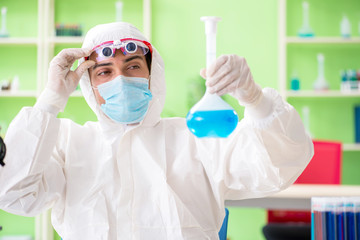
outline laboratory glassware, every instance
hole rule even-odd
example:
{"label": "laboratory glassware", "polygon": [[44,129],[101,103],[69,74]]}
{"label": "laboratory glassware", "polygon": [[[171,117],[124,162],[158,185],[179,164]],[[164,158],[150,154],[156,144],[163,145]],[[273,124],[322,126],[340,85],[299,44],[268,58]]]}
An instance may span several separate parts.
{"label": "laboratory glassware", "polygon": [[359,222],[360,218],[360,199],[357,195],[352,197],[311,197],[311,206],[312,214],[311,218],[312,232],[312,239],[329,240],[342,240],[340,239],[353,240],[358,239],[360,228]]}
{"label": "laboratory glassware", "polygon": [[347,16],[345,15],[344,14],[340,24],[340,32],[342,37],[345,38],[350,38],[351,34],[351,25],[349,20]]}
{"label": "laboratory glassware", "polygon": [[329,85],[325,78],[324,69],[324,55],[320,53],[317,55],[318,65],[318,76],[315,82],[314,83],[314,90],[327,90],[329,89]]}
{"label": "laboratory glassware", "polygon": [[304,106],[303,108],[302,106],[302,121],[303,119],[304,126],[306,130],[309,135],[310,136],[312,137],[313,136],[310,130],[310,108],[308,106]]}
{"label": "laboratory glassware", "polygon": [[116,17],[116,22],[121,22],[122,20],[123,3],[122,1],[121,1],[117,1],[116,3],[115,1]]}
{"label": "laboratory glassware", "polygon": [[298,36],[301,37],[313,37],[314,35],[314,33],[310,26],[309,21],[309,4],[308,2],[304,2],[302,3],[303,13],[303,24],[299,31],[298,32]]}
{"label": "laboratory glassware", "polygon": [[[215,94],[210,94],[207,89],[204,95],[189,111],[186,118],[186,122],[189,129],[194,135],[200,138],[205,137],[215,137],[226,138],[233,132],[237,125],[238,121],[238,116],[234,109],[217,95]],[[205,22],[206,44],[206,64],[207,70],[216,59],[216,40],[217,22],[221,19],[217,17],[201,17],[201,20]]]}
{"label": "laboratory glassware", "polygon": [[291,90],[298,91],[296,90],[300,90],[300,81],[298,76],[296,72],[294,72],[291,78],[290,82],[290,86]]}
{"label": "laboratory glassware", "polygon": [[7,37],[9,36],[6,26],[6,19],[7,9],[6,7],[2,7],[1,10],[2,23],[0,33],[0,37]]}

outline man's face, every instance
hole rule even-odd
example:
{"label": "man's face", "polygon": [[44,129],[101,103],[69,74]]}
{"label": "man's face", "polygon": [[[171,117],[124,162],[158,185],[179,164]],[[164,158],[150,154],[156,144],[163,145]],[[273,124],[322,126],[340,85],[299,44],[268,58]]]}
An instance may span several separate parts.
{"label": "man's face", "polygon": [[98,103],[101,105],[106,102],[100,95],[96,87],[101,84],[113,80],[116,76],[122,75],[128,77],[140,77],[149,79],[149,75],[150,75],[145,56],[141,54],[130,54],[126,56],[119,50],[116,49],[115,56],[98,62],[96,61],[97,53],[93,52],[90,56],[90,60],[97,62],[93,67],[89,68],[89,73],[91,84],[94,88],[94,92]]}

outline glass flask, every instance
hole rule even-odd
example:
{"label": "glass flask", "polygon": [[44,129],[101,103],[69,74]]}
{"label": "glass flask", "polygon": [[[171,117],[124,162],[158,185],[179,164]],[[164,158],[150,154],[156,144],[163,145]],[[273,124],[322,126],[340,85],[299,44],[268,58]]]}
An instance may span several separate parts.
{"label": "glass flask", "polygon": [[[209,137],[227,138],[234,130],[238,123],[238,116],[234,109],[219,96],[215,94],[211,94],[206,91],[204,95],[190,110],[187,115],[186,120],[187,126],[192,133],[199,138]],[[201,20],[205,22],[206,44],[206,55],[207,61],[206,63],[208,69],[216,59],[216,32],[217,22],[221,19],[217,17],[202,17]]]}

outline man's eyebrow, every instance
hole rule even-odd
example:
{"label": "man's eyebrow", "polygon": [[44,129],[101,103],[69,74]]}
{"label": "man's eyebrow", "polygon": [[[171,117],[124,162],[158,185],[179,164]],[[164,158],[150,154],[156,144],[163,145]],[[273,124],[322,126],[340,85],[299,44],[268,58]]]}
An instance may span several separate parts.
{"label": "man's eyebrow", "polygon": [[128,58],[127,58],[123,61],[126,63],[131,61],[135,59],[138,59],[145,60],[141,57],[143,56],[137,55],[133,55],[135,56],[132,56]]}
{"label": "man's eyebrow", "polygon": [[114,64],[111,62],[107,62],[109,63],[104,63],[96,64],[93,66],[93,70],[94,70],[99,67],[105,66],[109,66]]}

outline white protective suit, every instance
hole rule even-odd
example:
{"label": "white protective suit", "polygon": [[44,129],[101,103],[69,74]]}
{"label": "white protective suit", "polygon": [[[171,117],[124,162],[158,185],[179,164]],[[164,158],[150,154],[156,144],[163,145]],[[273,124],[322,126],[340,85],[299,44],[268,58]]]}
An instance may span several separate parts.
{"label": "white protective suit", "polygon": [[[258,198],[275,193],[289,186],[301,173],[313,155],[312,141],[306,133],[300,118],[292,106],[284,102],[274,89],[263,89],[265,100],[272,102],[269,116],[260,119],[247,112],[234,132],[227,139],[197,139],[187,128],[184,118],[160,119],[165,99],[165,82],[163,61],[155,48],[152,55],[151,90],[153,96],[145,119],[139,125],[130,127],[115,123],[104,115],[96,101],[86,72],[80,81],[82,92],[87,102],[98,117],[99,122],[87,122],[83,127],[67,119],[61,119],[37,106],[23,108],[10,125],[5,140],[8,151],[5,160],[6,166],[0,169],[0,208],[11,213],[28,216],[34,216],[52,207],[52,225],[64,240],[91,239],[95,240],[134,239],[158,240],[163,239],[177,240],[182,239],[216,239],[224,217],[224,200]],[[84,40],[83,47],[93,47],[105,41],[131,37],[145,40],[144,36],[131,25],[124,23],[115,23],[106,25],[100,25],[90,30]]]}

